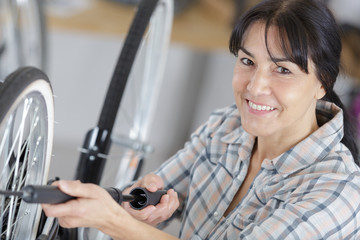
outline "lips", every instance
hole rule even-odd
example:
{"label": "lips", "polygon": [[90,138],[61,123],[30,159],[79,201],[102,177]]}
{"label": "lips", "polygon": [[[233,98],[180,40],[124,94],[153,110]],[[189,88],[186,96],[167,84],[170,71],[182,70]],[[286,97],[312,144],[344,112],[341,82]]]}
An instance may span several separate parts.
{"label": "lips", "polygon": [[249,100],[248,101],[249,107],[252,109],[259,111],[271,111],[275,109],[276,108],[267,105],[263,105],[257,104],[254,103]]}

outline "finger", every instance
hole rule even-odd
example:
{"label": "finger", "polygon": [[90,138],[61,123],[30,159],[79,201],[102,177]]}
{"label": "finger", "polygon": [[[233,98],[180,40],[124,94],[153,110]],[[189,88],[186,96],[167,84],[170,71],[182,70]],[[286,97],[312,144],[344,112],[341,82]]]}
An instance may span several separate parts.
{"label": "finger", "polygon": [[59,225],[65,228],[69,228],[84,227],[88,227],[86,223],[84,222],[82,218],[70,217],[60,217],[62,218],[58,218],[58,221]]}
{"label": "finger", "polygon": [[151,192],[154,192],[160,189],[163,189],[164,185],[163,180],[157,175],[153,174],[149,174],[145,176],[143,180],[143,186],[148,190]]}
{"label": "finger", "polygon": [[146,222],[149,217],[155,213],[156,207],[152,205],[150,205],[140,210],[131,209],[133,208],[127,209],[128,213],[130,213],[133,217],[137,219],[137,220],[144,221]]}
{"label": "finger", "polygon": [[58,218],[58,222],[61,227],[66,228],[71,228],[80,227],[80,225],[79,227],[77,223],[76,225],[74,218],[62,217],[60,218]]}
{"label": "finger", "polygon": [[86,184],[82,183],[79,181],[73,181],[59,180],[57,184],[58,184],[59,189],[65,193],[70,195],[72,196],[86,198],[91,198],[97,195],[101,190],[105,191],[105,190],[98,186],[94,184]]}
{"label": "finger", "polygon": [[156,205],[157,210],[156,213],[157,214],[153,214],[149,217],[148,221],[152,223],[152,225],[157,224],[161,222],[166,220],[171,217],[178,207],[179,205],[179,201],[177,195],[177,194],[174,190],[170,189],[167,193],[168,194],[164,195],[162,200],[160,204]]}
{"label": "finger", "polygon": [[149,224],[154,225],[155,225],[162,221],[167,219],[168,218],[167,216],[171,215],[169,212],[168,207],[169,197],[168,195],[164,195],[163,197],[163,201],[157,205],[156,206],[156,211],[154,211],[154,213],[149,216],[147,220]]}
{"label": "finger", "polygon": [[41,205],[46,216],[51,217],[61,217],[68,216],[70,212],[72,214],[74,213],[72,205],[68,202],[67,203],[59,204],[53,205],[55,204],[43,204]]}
{"label": "finger", "polygon": [[172,189],[168,191],[169,197],[169,207],[168,207],[171,213],[171,215],[174,213],[179,206],[180,205],[178,197],[178,194]]}
{"label": "finger", "polygon": [[154,222],[155,219],[166,218],[163,216],[167,216],[169,215],[168,210],[169,212],[169,205],[170,197],[168,193],[161,197],[160,202],[155,206],[156,210],[151,216],[150,214],[148,221],[150,222]]}
{"label": "finger", "polygon": [[161,197],[160,202],[155,206],[159,207],[168,205],[169,201],[169,197],[170,197],[168,193],[165,194]]}

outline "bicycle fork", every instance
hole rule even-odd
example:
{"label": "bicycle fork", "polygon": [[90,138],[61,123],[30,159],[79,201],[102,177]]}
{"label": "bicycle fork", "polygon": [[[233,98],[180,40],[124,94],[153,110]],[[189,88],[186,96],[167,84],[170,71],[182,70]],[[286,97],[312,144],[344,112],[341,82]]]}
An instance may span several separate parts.
{"label": "bicycle fork", "polygon": [[85,138],[82,149],[80,151],[81,153],[79,162],[77,167],[76,174],[76,179],[82,181],[80,182],[99,184],[101,179],[102,174],[104,169],[106,160],[110,147],[111,143],[111,139],[110,132],[105,129],[101,129],[98,127],[94,127],[93,129],[89,130]]}

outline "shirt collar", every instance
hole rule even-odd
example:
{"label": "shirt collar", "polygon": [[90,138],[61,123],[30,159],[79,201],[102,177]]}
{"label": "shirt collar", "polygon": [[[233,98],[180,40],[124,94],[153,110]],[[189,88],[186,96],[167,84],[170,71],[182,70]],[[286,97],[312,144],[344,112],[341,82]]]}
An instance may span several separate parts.
{"label": "shirt collar", "polygon": [[247,142],[253,138],[252,135],[249,134],[240,126],[221,138],[221,141],[225,143],[232,144],[242,144]]}
{"label": "shirt collar", "polygon": [[308,137],[286,152],[272,160],[273,165],[278,172],[287,175],[294,173],[314,163],[322,160],[333,149],[335,145],[339,143],[343,137],[343,114],[342,109],[336,106],[335,104],[321,100],[319,100],[316,107],[317,117],[320,127]]}
{"label": "shirt collar", "polygon": [[[343,110],[335,105],[335,104],[321,100],[318,100],[316,109],[318,122],[320,126],[318,130],[317,130],[308,137],[286,152],[271,160],[264,161],[264,165],[269,165],[271,162],[273,166],[279,173],[289,175],[307,167],[312,164],[323,159],[331,150],[334,146],[340,142],[343,136]],[[244,144],[250,149],[252,149],[255,141],[255,137],[249,134],[240,126],[221,138],[222,142],[230,144]]]}

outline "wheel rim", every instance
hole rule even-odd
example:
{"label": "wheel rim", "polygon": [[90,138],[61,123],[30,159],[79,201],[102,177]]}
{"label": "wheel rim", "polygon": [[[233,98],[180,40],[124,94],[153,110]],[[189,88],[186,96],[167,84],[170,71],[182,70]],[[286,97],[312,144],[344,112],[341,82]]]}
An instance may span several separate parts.
{"label": "wheel rim", "polygon": [[135,139],[143,142],[148,140],[148,134],[154,115],[154,109],[157,104],[159,92],[163,78],[164,70],[170,38],[173,15],[173,0],[160,0],[151,18],[148,30],[144,35],[143,40],[139,49],[129,76],[129,78],[119,112],[119,121],[116,125],[125,127],[116,129],[116,132],[122,135],[129,135],[131,139]]}
{"label": "wheel rim", "polygon": [[[8,113],[2,121],[0,127],[0,167],[1,171],[0,178],[0,188],[13,191],[17,191],[21,190],[23,186],[30,184],[38,185],[46,183],[49,168],[50,156],[52,141],[52,106],[48,105],[52,102],[52,96],[44,96],[42,92],[36,89],[47,89],[49,93],[49,84],[42,80],[30,84],[11,107]],[[1,239],[29,239],[34,239],[37,231],[41,208],[39,204],[29,204],[24,202],[18,197],[8,197],[0,196],[1,212],[0,220],[2,228],[1,233]]]}

